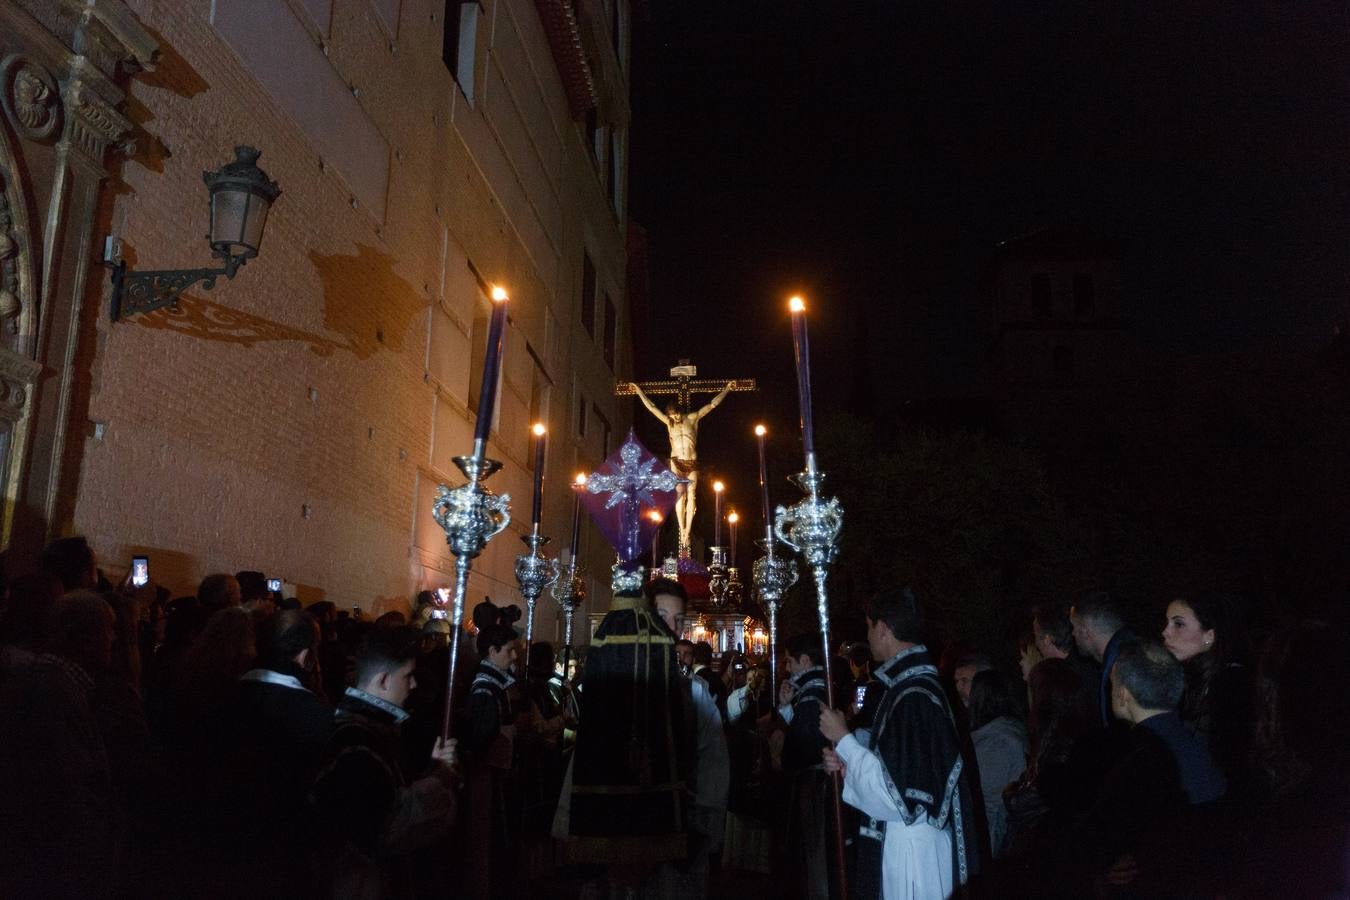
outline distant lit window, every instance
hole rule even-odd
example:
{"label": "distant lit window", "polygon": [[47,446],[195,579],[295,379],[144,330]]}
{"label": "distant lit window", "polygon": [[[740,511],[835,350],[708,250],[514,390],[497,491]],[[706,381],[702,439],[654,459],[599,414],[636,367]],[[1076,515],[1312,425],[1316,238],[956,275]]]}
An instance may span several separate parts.
{"label": "distant lit window", "polygon": [[1095,288],[1092,274],[1079,273],[1074,276],[1073,287],[1075,316],[1081,317],[1089,317],[1095,313]]}
{"label": "distant lit window", "polygon": [[1031,276],[1031,301],[1033,317],[1042,319],[1050,318],[1052,314],[1052,285],[1050,273],[1036,273]]}
{"label": "distant lit window", "polygon": [[596,293],[597,289],[596,272],[592,261],[588,254],[583,254],[583,273],[580,312],[582,324],[589,336],[594,337],[594,329],[596,309]]}

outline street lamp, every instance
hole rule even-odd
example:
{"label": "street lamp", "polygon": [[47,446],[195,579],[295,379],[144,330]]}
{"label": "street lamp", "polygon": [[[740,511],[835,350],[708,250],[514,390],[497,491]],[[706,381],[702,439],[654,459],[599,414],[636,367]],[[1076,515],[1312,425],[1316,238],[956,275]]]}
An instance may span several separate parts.
{"label": "street lamp", "polygon": [[183,291],[199,282],[208,290],[214,287],[217,276],[234,277],[239,267],[258,254],[270,206],[281,195],[281,189],[256,164],[261,152],[253,147],[235,146],[235,159],[213,172],[203,172],[203,178],[210,195],[210,232],[207,237],[213,256],[223,261],[223,268],[209,268],[129,272],[121,257],[119,240],[110,236],[105,246],[105,263],[112,267],[111,317],[112,321],[175,304]]}

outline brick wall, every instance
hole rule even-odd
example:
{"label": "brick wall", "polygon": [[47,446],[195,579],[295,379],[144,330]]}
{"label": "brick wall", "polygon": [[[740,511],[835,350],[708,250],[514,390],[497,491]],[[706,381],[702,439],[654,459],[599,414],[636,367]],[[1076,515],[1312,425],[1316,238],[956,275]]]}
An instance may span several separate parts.
{"label": "brick wall", "polygon": [[[133,268],[196,267],[208,262],[206,194],[200,175],[228,160],[235,142],[262,149],[260,164],[285,192],[272,209],[260,256],[212,291],[190,290],[177,315],[165,311],[111,325],[101,310],[91,374],[91,402],[74,526],[90,537],[109,571],[120,571],[134,551],[151,555],[154,579],[184,594],[209,571],[256,568],[298,585],[302,596],[379,611],[405,607],[416,590],[449,582],[453,564],[428,508],[436,483],[459,478],[449,459],[470,450],[470,335],[479,288],[473,269],[511,291],[511,323],[494,455],[508,464],[491,486],[511,493],[519,520],[529,514],[529,412],[534,348],[553,384],[546,413],[551,427],[545,531],[565,546],[572,502],[564,487],[577,462],[599,463],[573,439],[577,388],[623,432],[631,414],[612,397],[613,374],[578,322],[582,247],[587,247],[620,311],[621,342],[627,320],[622,229],[586,152],[584,128],[572,121],[532,3],[522,0],[485,1],[479,25],[480,73],[471,105],[441,63],[441,0],[386,2],[309,0],[131,0],[128,4],[163,44],[162,66],[132,81],[130,115],[146,132],[135,157],[120,166],[101,229],[122,235]],[[250,6],[296,20],[260,20],[257,27],[292,27],[308,43],[281,61],[285,78],[232,45],[226,15],[250,15]],[[473,598],[517,599],[512,572],[520,521],[476,562]],[[333,143],[371,126],[389,147],[386,183]],[[293,84],[315,92],[306,101],[333,103],[332,117],[294,114]],[[589,564],[603,571],[608,553],[591,536]],[[332,72],[350,89],[360,108],[332,93]],[[385,184],[384,203],[371,202],[373,182]],[[625,344],[616,363],[624,374],[632,355]],[[397,30],[384,20],[397,7]]]}

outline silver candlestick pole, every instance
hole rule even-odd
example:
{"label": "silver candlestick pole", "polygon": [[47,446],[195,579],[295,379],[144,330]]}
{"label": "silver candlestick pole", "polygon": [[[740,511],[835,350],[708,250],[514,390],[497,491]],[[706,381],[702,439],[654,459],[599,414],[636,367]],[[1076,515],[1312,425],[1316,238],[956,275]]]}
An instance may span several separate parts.
{"label": "silver candlestick pole", "polygon": [[469,574],[473,559],[479,555],[490,540],[506,528],[510,521],[509,495],[496,495],[481,484],[501,468],[501,462],[476,455],[454,458],[454,462],[468,480],[466,484],[452,489],[440,484],[432,510],[433,517],[446,533],[447,544],[455,556],[456,584],[452,604],[449,663],[441,738],[448,739],[452,717],[454,692],[453,682],[458,662],[458,653]]}
{"label": "silver candlestick pole", "polygon": [[[828,706],[837,710],[832,669],[832,646],[826,584],[828,569],[838,554],[838,538],[842,527],[843,511],[837,498],[822,499],[820,489],[825,476],[816,468],[814,453],[807,450],[807,470],[791,478],[807,496],[789,508],[779,506],[776,511],[775,533],[786,545],[802,555],[812,570],[815,582]],[[833,807],[836,872],[840,896],[847,896],[845,844],[844,840],[840,777],[837,771],[833,779]]]}
{"label": "silver candlestick pole", "polygon": [[527,650],[533,645],[534,625],[537,601],[542,592],[559,578],[561,564],[555,559],[549,559],[542,554],[541,549],[550,539],[541,535],[537,523],[530,533],[521,538],[530,551],[517,557],[515,565],[515,573],[522,595],[526,601],[525,642]]}
{"label": "silver candlestick pole", "polygon": [[753,583],[760,600],[765,606],[769,620],[770,682],[772,691],[777,691],[778,657],[778,615],[785,593],[799,580],[796,561],[774,553],[774,541],[771,531],[766,531],[766,539],[759,541],[766,554],[754,562],[752,572]]}
{"label": "silver candlestick pole", "polygon": [[585,599],[585,589],[584,580],[578,571],[575,556],[569,562],[566,572],[554,580],[552,587],[552,594],[562,610],[564,618],[563,653],[563,680],[567,679],[568,667],[573,648],[574,620],[576,610]]}

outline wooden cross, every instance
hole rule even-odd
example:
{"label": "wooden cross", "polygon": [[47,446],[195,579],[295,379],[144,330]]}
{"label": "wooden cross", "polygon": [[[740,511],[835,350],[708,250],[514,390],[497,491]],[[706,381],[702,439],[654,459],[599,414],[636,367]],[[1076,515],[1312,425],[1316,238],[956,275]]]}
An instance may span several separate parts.
{"label": "wooden cross", "polygon": [[697,378],[697,368],[686,359],[682,359],[677,366],[670,370],[671,379],[645,382],[616,384],[615,396],[634,396],[637,392],[635,387],[640,387],[648,396],[675,395],[678,410],[682,413],[690,412],[693,394],[718,394],[731,383],[731,392],[748,392],[758,390],[755,379],[721,380]]}

